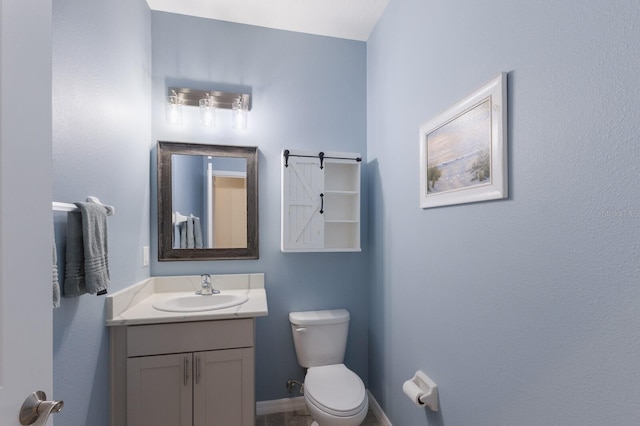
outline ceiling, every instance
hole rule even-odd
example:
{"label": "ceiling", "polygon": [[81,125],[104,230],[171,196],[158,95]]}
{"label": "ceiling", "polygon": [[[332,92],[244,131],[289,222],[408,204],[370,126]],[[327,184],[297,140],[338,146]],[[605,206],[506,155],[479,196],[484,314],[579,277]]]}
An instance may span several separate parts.
{"label": "ceiling", "polygon": [[154,10],[193,16],[291,31],[362,41],[366,41],[384,10],[389,0],[147,0],[148,5]]}

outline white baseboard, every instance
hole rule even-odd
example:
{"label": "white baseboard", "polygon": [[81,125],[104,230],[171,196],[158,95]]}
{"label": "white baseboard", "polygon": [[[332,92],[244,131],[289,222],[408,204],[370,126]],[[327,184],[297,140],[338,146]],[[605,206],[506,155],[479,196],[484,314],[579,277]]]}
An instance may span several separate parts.
{"label": "white baseboard", "polygon": [[392,424],[385,414],[375,398],[367,389],[367,391],[369,402],[369,408],[380,422],[381,426],[393,426]]}
{"label": "white baseboard", "polygon": [[[306,410],[306,408],[303,395],[298,397],[284,398],[276,400],[260,401],[256,402],[256,415],[263,415],[284,412],[289,412],[293,411]],[[380,422],[381,426],[393,426],[372,394],[368,390],[367,392],[370,409]]]}
{"label": "white baseboard", "polygon": [[256,402],[256,415],[261,415],[302,410],[306,409],[303,395],[298,397],[284,398],[276,400],[260,401]]}

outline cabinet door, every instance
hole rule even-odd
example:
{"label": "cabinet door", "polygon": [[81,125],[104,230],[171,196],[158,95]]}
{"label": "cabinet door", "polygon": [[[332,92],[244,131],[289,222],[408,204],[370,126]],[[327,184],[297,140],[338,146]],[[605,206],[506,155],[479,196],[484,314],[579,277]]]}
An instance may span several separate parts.
{"label": "cabinet door", "polygon": [[253,348],[236,349],[202,352],[194,353],[194,426],[253,426],[255,421],[254,370],[254,356]]}
{"label": "cabinet door", "polygon": [[127,426],[156,426],[160,425],[183,426],[192,426],[192,373],[193,355],[189,353],[128,358],[127,363]]}
{"label": "cabinet door", "polygon": [[282,251],[301,249],[322,248],[324,244],[324,219],[321,213],[323,201],[321,196],[324,186],[324,174],[320,166],[320,158],[288,157],[288,166],[282,165],[282,236],[281,247]]}

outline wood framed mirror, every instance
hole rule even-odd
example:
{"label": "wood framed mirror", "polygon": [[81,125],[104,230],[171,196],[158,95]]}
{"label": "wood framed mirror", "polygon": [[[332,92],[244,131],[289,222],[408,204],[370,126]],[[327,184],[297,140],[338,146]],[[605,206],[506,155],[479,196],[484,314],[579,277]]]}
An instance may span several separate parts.
{"label": "wood framed mirror", "polygon": [[191,143],[159,141],[157,148],[158,234],[158,261],[252,259],[258,259],[258,147],[195,144]]}

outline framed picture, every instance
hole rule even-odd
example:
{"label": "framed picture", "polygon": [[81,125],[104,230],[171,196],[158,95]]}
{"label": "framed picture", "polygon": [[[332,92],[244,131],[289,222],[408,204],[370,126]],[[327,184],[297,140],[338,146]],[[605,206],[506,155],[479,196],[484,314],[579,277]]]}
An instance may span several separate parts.
{"label": "framed picture", "polygon": [[427,122],[420,127],[420,208],[427,208],[504,198],[508,197],[507,178],[507,116],[506,73],[502,73],[461,101]]}

